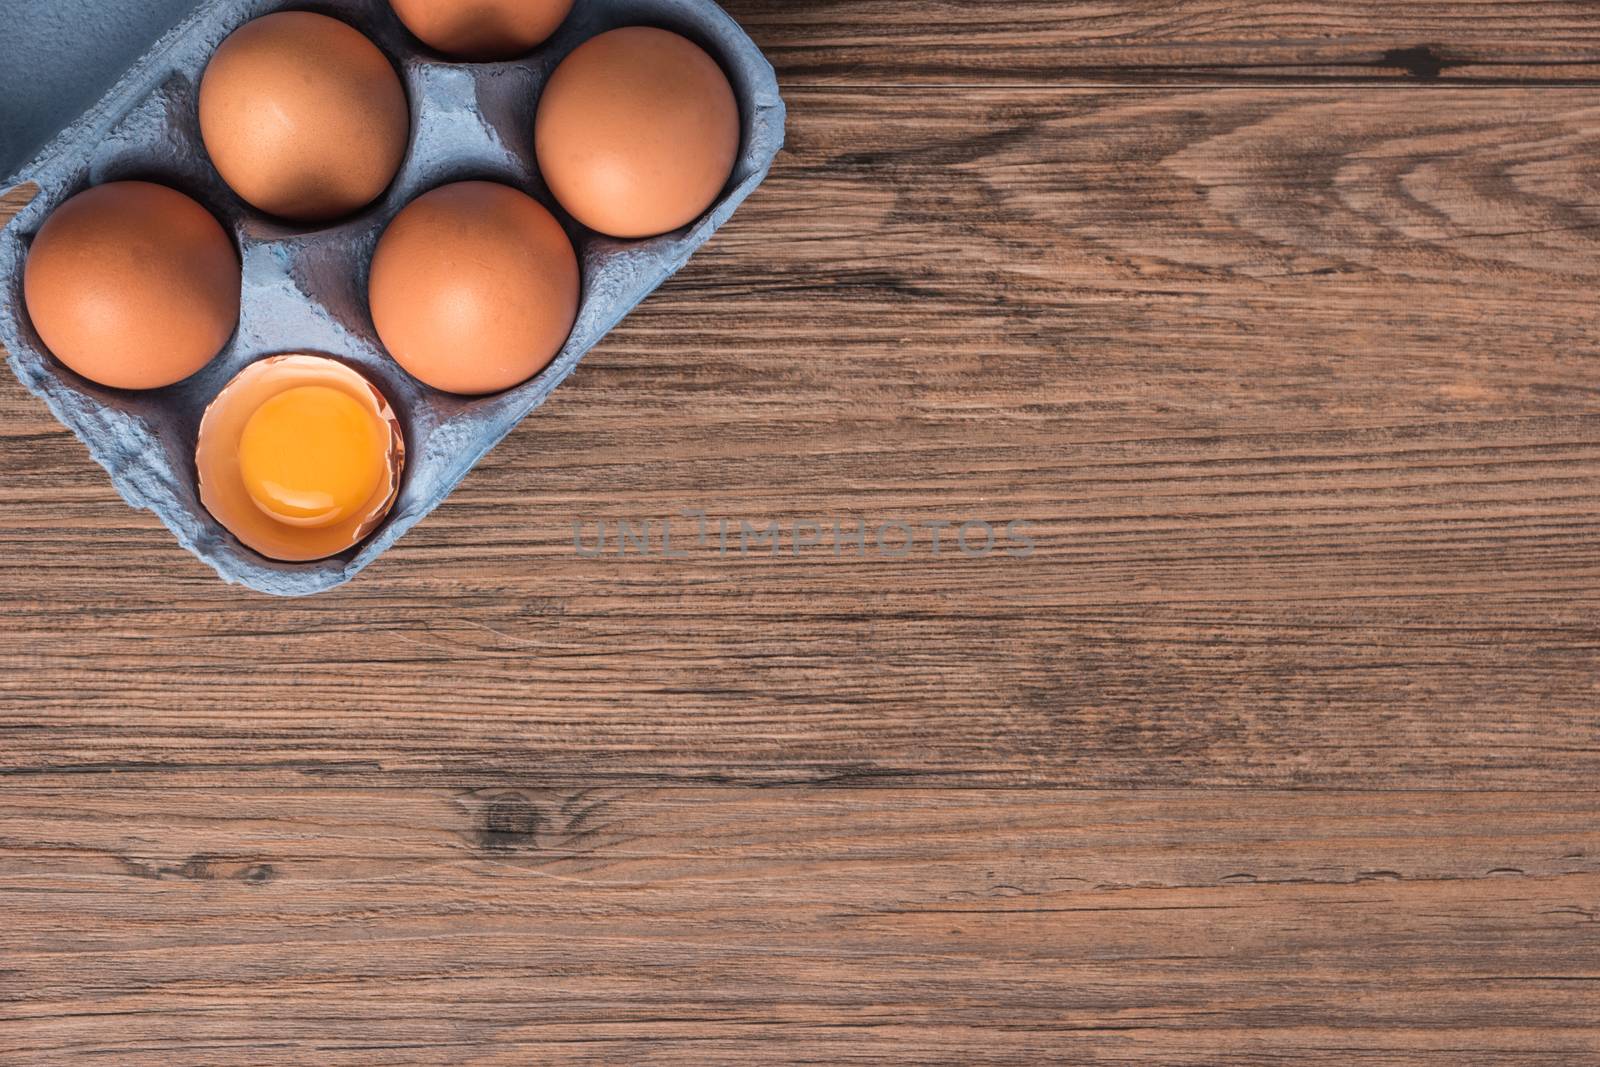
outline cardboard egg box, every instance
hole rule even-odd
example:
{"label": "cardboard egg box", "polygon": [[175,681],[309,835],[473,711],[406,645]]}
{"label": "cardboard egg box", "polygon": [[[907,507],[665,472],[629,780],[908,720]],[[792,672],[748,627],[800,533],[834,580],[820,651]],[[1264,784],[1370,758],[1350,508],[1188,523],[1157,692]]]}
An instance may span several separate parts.
{"label": "cardboard egg box", "polygon": [[[532,55],[513,62],[466,64],[430,51],[407,32],[384,0],[333,0],[301,4],[267,0],[213,0],[162,39],[103,99],[4,184],[36,183],[40,194],[0,235],[0,337],[17,378],[81,439],[130,505],[154,512],[184,545],[225,579],[272,595],[301,596],[327,591],[352,579],[441,503],[481,458],[549,397],[611,328],[684,264],[762,182],[784,141],[785,110],[773,70],[753,41],[711,0],[579,0],[560,32]],[[135,178],[173,186],[210,209],[235,238],[243,268],[242,313],[236,336],[213,362],[193,377],[163,390],[128,392],[101,387],[76,375],[50,356],[28,319],[21,286],[30,241],[58,205],[89,186]],[[469,179],[493,180],[524,190],[552,210],[571,236],[584,272],[581,305],[574,332],[552,365],[534,379],[502,394],[478,398],[442,394],[413,379],[385,352],[373,328],[366,297],[371,257],[386,226],[413,199],[438,186]],[[199,134],[197,95],[200,79],[217,45],[244,23],[278,10],[308,10],[338,18],[360,30],[390,57],[402,75],[412,106],[412,138],[400,175],[378,203],[357,216],[329,225],[298,227],[257,214],[226,187],[208,159]],[[610,29],[645,24],[679,33],[705,48],[727,72],[741,106],[744,139],[733,177],[712,210],[691,226],[660,238],[628,242],[597,235],[573,221],[548,194],[534,161],[533,128],[540,90],[557,65],[583,42]],[[194,453],[201,417],[218,392],[242,369],[263,357],[290,352],[324,353],[357,368],[381,388],[402,420],[408,458],[399,497],[390,516],[367,540],[340,556],[314,563],[278,563],[248,550],[210,516],[199,500]]]}

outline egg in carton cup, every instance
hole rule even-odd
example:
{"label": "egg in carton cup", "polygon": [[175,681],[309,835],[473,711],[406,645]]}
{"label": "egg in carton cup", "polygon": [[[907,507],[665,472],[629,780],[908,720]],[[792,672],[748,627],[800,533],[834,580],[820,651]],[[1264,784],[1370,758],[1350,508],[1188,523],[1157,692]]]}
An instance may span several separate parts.
{"label": "egg in carton cup", "polygon": [[[773,70],[753,41],[711,0],[578,0],[548,41],[511,59],[520,46],[473,36],[471,27],[431,19],[432,0],[337,0],[299,5],[263,0],[212,0],[163,39],[98,103],[4,185],[34,182],[40,193],[0,234],[0,337],[17,378],[82,440],[130,505],[154,512],[182,543],[226,580],[283,597],[316,594],[351,580],[443,501],[480,459],[543,402],[611,328],[686,262],[763,181],[784,141],[785,109]],[[234,157],[261,149],[256,138],[227,146],[227,99],[203,82],[217,51],[242,28],[287,11],[331,18],[360,33],[388,60],[403,87],[408,113],[397,173],[389,184],[355,173],[345,200],[290,221]],[[575,52],[604,80],[622,28],[663,30],[696,46],[725,74],[737,108],[738,138],[730,175],[709,207],[685,224],[668,210],[620,218],[603,182],[584,182],[556,143],[535,145],[536,116],[548,87],[555,118],[539,128],[582,132],[587,118],[552,77]],[[29,265],[30,251],[54,215],[80,193],[122,182],[161,210],[163,189],[178,192],[214,217],[237,256],[240,281],[236,329],[218,332],[230,313],[228,286],[215,284],[218,238],[193,218],[180,232],[197,250],[198,307],[170,299],[170,285],[146,298],[164,325],[153,344],[176,368],[155,381],[123,380],[73,356],[75,337],[56,332],[53,353],[29,310],[44,316],[75,271],[71,256]],[[571,327],[532,345],[535,362],[463,379],[429,363],[451,327],[419,314],[406,255],[474,214],[486,234],[523,233],[540,247],[571,246],[575,277],[553,252],[531,268],[556,301],[570,300]],[[317,418],[351,440],[372,441],[374,461],[314,473],[343,504],[323,514],[273,487],[317,456],[296,453],[295,418]],[[523,336],[550,327],[536,318],[518,318],[512,301],[506,317]],[[106,241],[113,232],[89,215],[76,228]],[[519,268],[512,248],[491,274]],[[263,74],[246,66],[238,85],[258,84]],[[228,337],[212,359],[202,355],[221,336]],[[226,182],[206,144],[231,171]]]}

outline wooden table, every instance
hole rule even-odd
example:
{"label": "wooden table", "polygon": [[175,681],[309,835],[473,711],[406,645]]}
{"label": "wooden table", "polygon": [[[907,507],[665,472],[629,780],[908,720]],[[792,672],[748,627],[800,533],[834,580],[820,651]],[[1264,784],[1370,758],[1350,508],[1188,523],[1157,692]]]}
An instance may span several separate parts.
{"label": "wooden table", "polygon": [[[1582,0],[939,2],[924,0],[736,0],[728,5],[778,64],[792,112],[790,144],[764,191],[430,519],[349,589],[305,602],[274,601],[222,585],[149,516],[126,509],[74,440],[7,375],[0,389],[0,1064],[70,1064],[1596,1064],[1600,1052],[1600,9]],[[725,552],[676,519],[674,557],[579,553],[573,522],[666,520],[687,510],[783,531],[777,551]],[[917,524],[911,553],[791,544],[796,523]],[[1025,522],[1033,553],[933,551],[928,522]]]}

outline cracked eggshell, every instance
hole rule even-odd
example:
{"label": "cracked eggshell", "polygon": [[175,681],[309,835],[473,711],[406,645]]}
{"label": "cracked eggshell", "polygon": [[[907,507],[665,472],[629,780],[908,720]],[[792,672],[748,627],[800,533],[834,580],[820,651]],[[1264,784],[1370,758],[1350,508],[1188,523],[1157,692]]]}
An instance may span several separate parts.
{"label": "cracked eggshell", "polygon": [[[304,353],[271,357],[252,364],[225,386],[206,411],[200,426],[196,460],[201,501],[214,518],[251,549],[271,559],[286,562],[307,562],[335,556],[361,542],[383,522],[398,496],[407,451],[400,422],[386,397],[365,376],[335,360]],[[334,388],[357,400],[378,420],[389,427],[388,475],[361,509],[349,519],[320,528],[291,525],[274,520],[259,508],[247,488],[240,463],[240,444],[250,420],[266,401],[304,385]]]}

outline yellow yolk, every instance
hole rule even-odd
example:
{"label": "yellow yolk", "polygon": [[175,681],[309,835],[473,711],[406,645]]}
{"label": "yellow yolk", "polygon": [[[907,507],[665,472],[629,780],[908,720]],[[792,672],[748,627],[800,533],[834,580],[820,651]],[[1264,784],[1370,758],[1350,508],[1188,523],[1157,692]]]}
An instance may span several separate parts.
{"label": "yellow yolk", "polygon": [[355,397],[333,387],[310,385],[292,388],[269,399],[249,418],[239,442],[239,469],[248,494],[259,509],[274,520],[292,526],[318,528],[341,522],[360,512],[390,476],[389,431]]}

